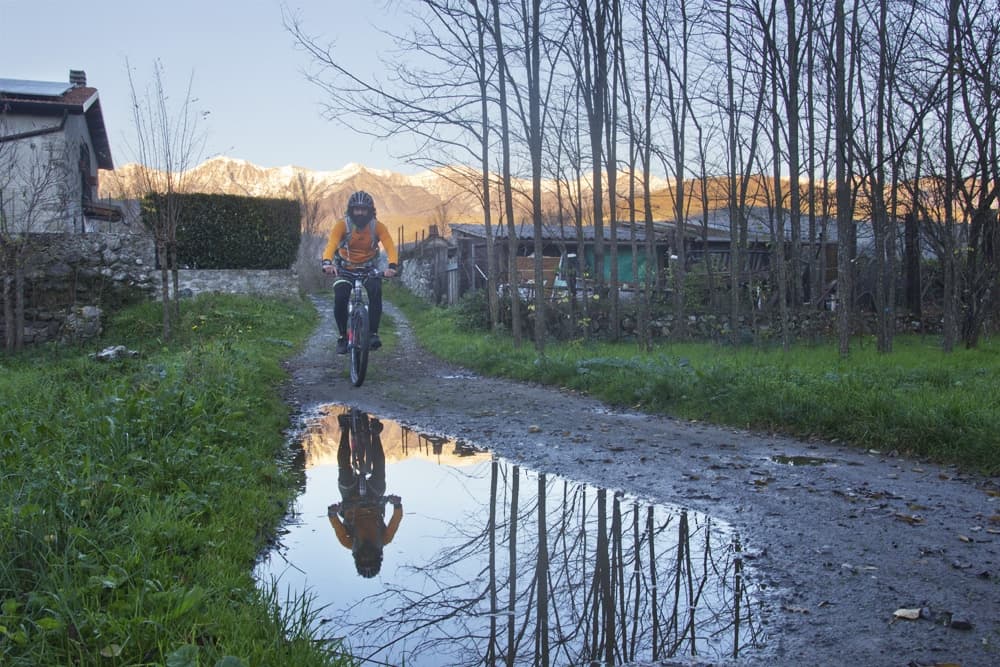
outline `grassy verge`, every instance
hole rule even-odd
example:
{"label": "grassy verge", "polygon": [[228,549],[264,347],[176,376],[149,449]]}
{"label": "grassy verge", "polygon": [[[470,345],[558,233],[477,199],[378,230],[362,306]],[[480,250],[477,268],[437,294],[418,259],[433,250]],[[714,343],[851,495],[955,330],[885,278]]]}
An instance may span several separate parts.
{"label": "grassy verge", "polygon": [[878,355],[873,344],[857,345],[848,359],[840,359],[834,346],[798,346],[789,353],[771,349],[722,347],[711,344],[662,344],[645,354],[634,344],[552,343],[540,358],[530,342],[516,349],[508,336],[461,331],[455,311],[430,306],[402,290],[394,290],[389,297],[407,313],[422,344],[440,356],[487,374],[562,386],[582,391],[611,403],[657,413],[795,435],[845,441],[861,447],[906,453],[994,475],[1000,474],[1000,343],[996,339],[985,341],[978,350],[959,350],[947,355],[940,351],[937,340],[910,336],[898,337],[891,355]]}
{"label": "grassy verge", "polygon": [[[250,574],[255,558],[281,519],[296,489],[295,471],[282,464],[288,413],[275,388],[285,378],[279,362],[293,353],[315,325],[316,315],[309,304],[233,297],[204,297],[183,303],[183,321],[169,345],[159,341],[160,311],[154,303],[117,315],[100,344],[84,350],[42,348],[14,357],[0,357],[0,497],[0,664],[9,665],[296,665],[338,664],[309,635],[310,608],[303,598],[292,612],[280,612],[274,592],[259,592]],[[86,354],[110,344],[124,344],[140,355],[102,364]]]}

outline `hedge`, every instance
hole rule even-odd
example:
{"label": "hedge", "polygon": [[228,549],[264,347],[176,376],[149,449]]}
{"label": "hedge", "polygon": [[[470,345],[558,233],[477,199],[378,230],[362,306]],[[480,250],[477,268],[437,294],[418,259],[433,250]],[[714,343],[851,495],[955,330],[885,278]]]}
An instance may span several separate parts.
{"label": "hedge", "polygon": [[[172,203],[178,209],[177,240],[178,265],[182,268],[203,269],[287,269],[294,264],[301,236],[299,202],[286,199],[250,197],[234,195],[193,193],[172,195]],[[158,215],[165,214],[168,199],[162,195],[149,195],[143,201],[143,218],[148,227],[155,229],[154,223]]]}

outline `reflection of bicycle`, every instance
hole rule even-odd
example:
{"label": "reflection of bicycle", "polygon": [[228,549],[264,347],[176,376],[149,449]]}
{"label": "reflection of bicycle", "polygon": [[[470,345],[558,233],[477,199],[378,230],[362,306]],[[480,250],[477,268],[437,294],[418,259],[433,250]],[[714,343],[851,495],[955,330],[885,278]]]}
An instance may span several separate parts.
{"label": "reflection of bicycle", "polygon": [[365,283],[370,279],[381,275],[381,271],[375,267],[367,267],[356,271],[340,268],[337,282],[352,282],[353,286],[348,305],[348,329],[347,333],[351,383],[359,388],[365,380],[370,349],[370,319],[368,299]]}
{"label": "reflection of bicycle", "polygon": [[[402,502],[400,496],[386,493],[385,457],[381,439],[382,423],[361,410],[352,408],[337,417],[341,430],[338,452],[338,485],[342,501],[328,506],[327,515],[341,545],[351,550],[358,572],[362,577],[374,577],[381,569],[383,547],[391,542],[402,518]],[[392,515],[387,525],[385,521],[385,504],[393,504]]]}
{"label": "reflection of bicycle", "polygon": [[357,409],[351,409],[348,415],[343,415],[347,422],[346,426],[349,430],[349,439],[351,459],[351,466],[358,484],[358,494],[361,498],[365,498],[367,494],[367,483],[373,472],[372,459],[370,452],[373,436],[372,425],[367,413]]}

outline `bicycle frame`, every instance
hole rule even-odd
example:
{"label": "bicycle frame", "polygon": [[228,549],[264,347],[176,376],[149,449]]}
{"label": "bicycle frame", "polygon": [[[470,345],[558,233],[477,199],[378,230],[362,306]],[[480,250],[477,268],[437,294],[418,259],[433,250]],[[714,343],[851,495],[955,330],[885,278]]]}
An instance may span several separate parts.
{"label": "bicycle frame", "polygon": [[371,435],[367,415],[355,409],[350,409],[350,433],[349,437],[352,465],[357,476],[359,496],[363,498],[367,492],[367,483],[371,470],[371,463],[368,456],[368,451]]}
{"label": "bicycle frame", "polygon": [[381,273],[377,268],[371,267],[358,271],[342,270],[345,281],[349,278],[352,282],[352,290],[348,305],[348,350],[350,358],[350,372],[352,384],[357,387],[361,386],[365,378],[370,348],[370,320],[368,298],[365,284],[368,279],[377,276]]}

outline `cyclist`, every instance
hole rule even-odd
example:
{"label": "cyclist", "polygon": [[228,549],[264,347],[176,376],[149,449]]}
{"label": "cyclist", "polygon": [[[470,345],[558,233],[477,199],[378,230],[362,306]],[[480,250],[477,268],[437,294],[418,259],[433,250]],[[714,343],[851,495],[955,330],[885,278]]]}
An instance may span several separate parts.
{"label": "cyclist", "polygon": [[[349,198],[344,219],[337,222],[331,231],[322,259],[322,268],[325,274],[339,275],[341,270],[354,271],[377,265],[380,254],[379,245],[383,246],[388,262],[387,268],[381,273],[386,277],[396,276],[398,257],[392,237],[385,224],[377,220],[375,203],[371,195],[364,191],[356,191]],[[339,333],[336,350],[337,354],[346,354],[348,350],[346,334],[348,306],[352,285],[348,280],[336,280],[334,284],[334,314]],[[378,330],[382,312],[381,276],[370,278],[365,282],[369,300],[370,326],[370,349],[375,350],[381,347]]]}
{"label": "cyclist", "polygon": [[[386,488],[384,451],[380,435],[383,427],[378,419],[361,412],[360,419],[370,422],[370,429],[355,435],[360,438],[371,437],[368,455],[372,462],[372,477],[367,480],[365,496],[360,495],[358,479],[351,464],[350,437],[351,420],[348,414],[337,415],[341,433],[338,450],[338,483],[342,501],[328,506],[328,518],[340,543],[351,551],[359,575],[368,578],[374,577],[380,571],[383,557],[383,547],[391,542],[402,519],[403,513],[401,499],[398,495],[384,495]],[[384,521],[386,503],[393,503],[393,512],[388,525]]]}

